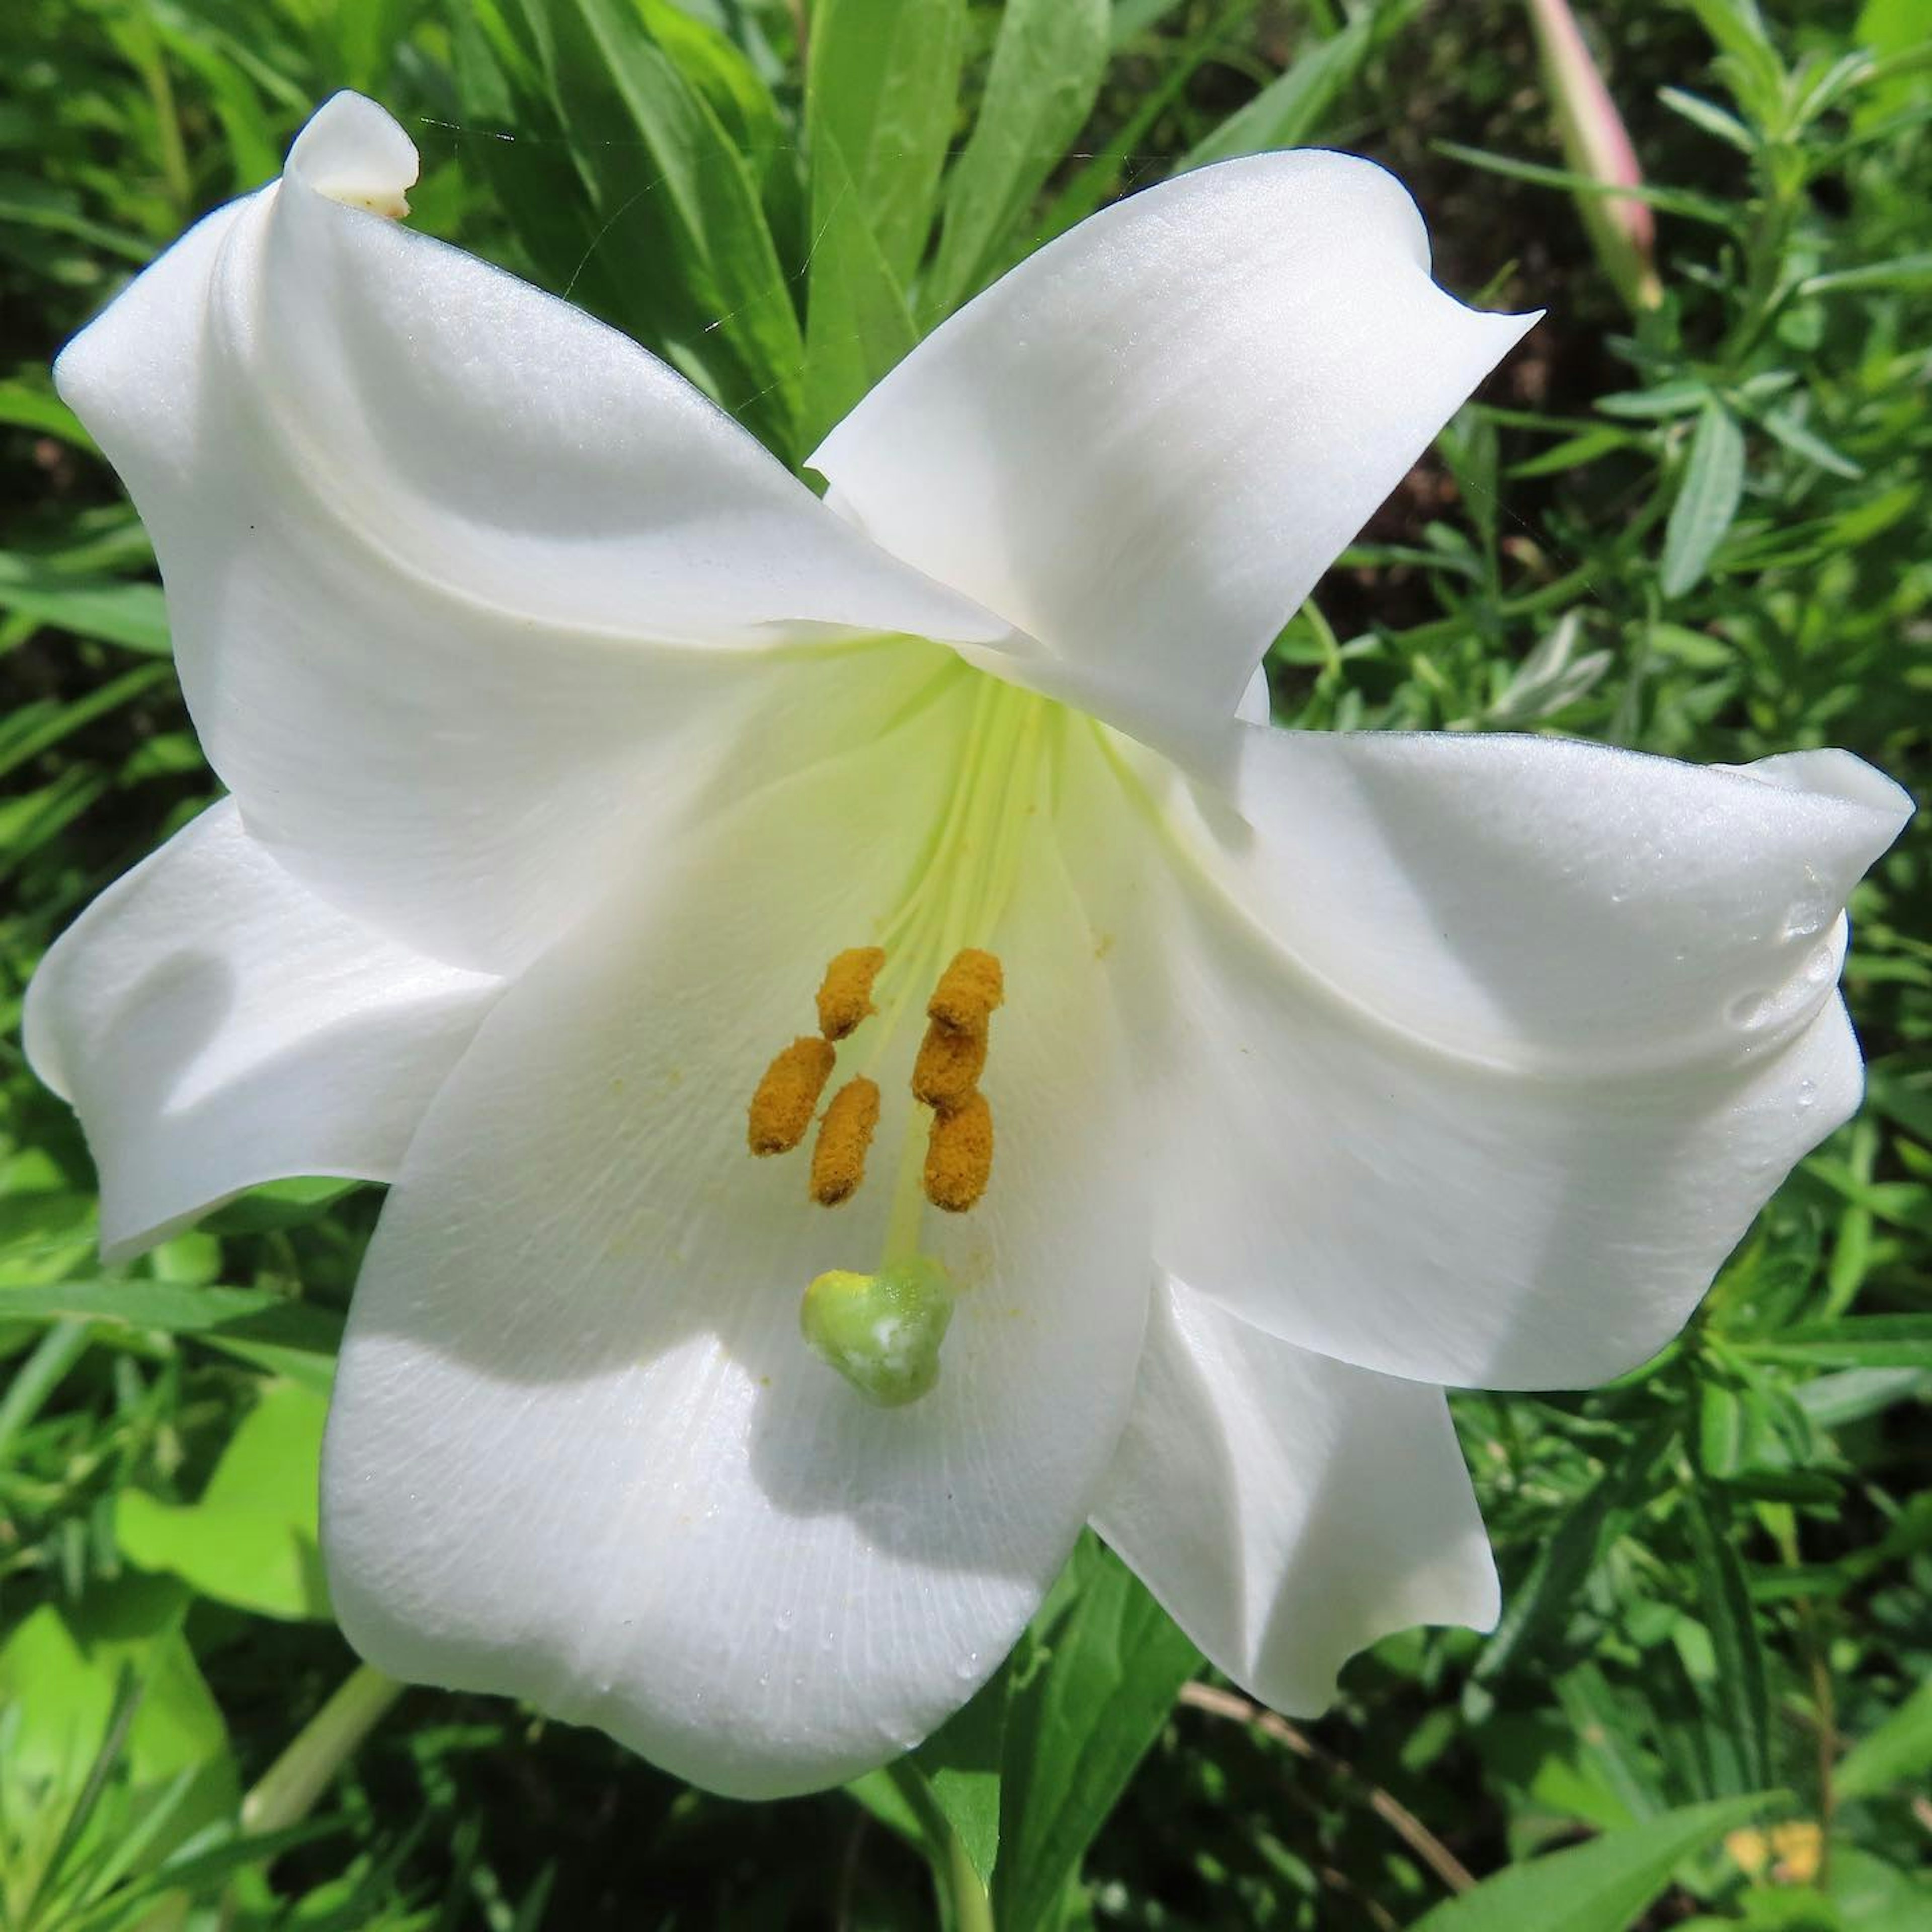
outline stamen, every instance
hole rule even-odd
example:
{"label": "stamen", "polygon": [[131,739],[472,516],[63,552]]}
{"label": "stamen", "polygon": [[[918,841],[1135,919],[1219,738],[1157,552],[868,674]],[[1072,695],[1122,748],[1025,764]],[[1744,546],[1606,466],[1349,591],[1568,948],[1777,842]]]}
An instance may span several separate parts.
{"label": "stamen", "polygon": [[932,1205],[949,1212],[962,1213],[972,1208],[983,1194],[988,1182],[993,1155],[993,1125],[990,1108],[983,1095],[975,1090],[957,1108],[937,1111],[930,1132],[923,1176],[925,1197]]}
{"label": "stamen", "polygon": [[1004,1000],[1003,970],[996,956],[977,948],[967,948],[958,952],[940,977],[927,1007],[929,1018],[952,1031],[985,1035],[991,1014]]}
{"label": "stamen", "polygon": [[760,1082],[748,1109],[748,1142],[752,1154],[762,1156],[787,1152],[800,1144],[811,1124],[820,1096],[835,1064],[836,1053],[830,1042],[815,1035],[800,1037],[773,1058]]}
{"label": "stamen", "polygon": [[823,1206],[832,1207],[848,1199],[863,1180],[866,1156],[878,1121],[880,1103],[879,1088],[873,1081],[861,1075],[848,1082],[835,1096],[823,1118],[812,1157],[810,1190],[813,1199]]}
{"label": "stamen", "polygon": [[842,1040],[876,1010],[871,997],[872,986],[885,961],[885,954],[882,948],[871,946],[842,950],[830,962],[815,998],[820,1028],[827,1041]]}
{"label": "stamen", "polygon": [[975,1090],[987,1059],[988,1040],[985,1028],[970,1032],[952,1031],[935,1021],[928,1026],[920,1049],[912,1076],[911,1090],[916,1099],[924,1105],[940,1109],[958,1109]]}

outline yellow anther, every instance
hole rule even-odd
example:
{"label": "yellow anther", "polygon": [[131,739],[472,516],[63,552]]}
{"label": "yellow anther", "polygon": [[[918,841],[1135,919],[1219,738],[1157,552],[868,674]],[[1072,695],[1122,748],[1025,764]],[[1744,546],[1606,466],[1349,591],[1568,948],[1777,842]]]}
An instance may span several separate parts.
{"label": "yellow anther", "polygon": [[860,1076],[848,1082],[834,1096],[823,1118],[812,1156],[810,1190],[814,1200],[830,1208],[844,1202],[856,1191],[863,1179],[866,1156],[880,1117],[880,1090],[872,1079]]}
{"label": "yellow anther", "polygon": [[871,998],[872,986],[886,959],[884,950],[874,946],[843,950],[830,962],[816,997],[820,1026],[826,1040],[840,1041],[851,1034],[862,1021],[876,1010]]}
{"label": "yellow anther", "polygon": [[924,1192],[932,1205],[949,1212],[964,1212],[974,1206],[983,1194],[989,1179],[993,1154],[993,1126],[990,1108],[983,1095],[974,1090],[958,1108],[937,1111],[930,1132],[924,1171]]}
{"label": "yellow anther", "polygon": [[928,1028],[916,1057],[910,1087],[916,1100],[926,1106],[944,1109],[959,1108],[975,1090],[987,1058],[988,1037],[983,1028],[975,1032],[952,1032],[934,1021]]}
{"label": "yellow anther", "polygon": [[986,1035],[991,1013],[1004,1000],[1003,970],[996,956],[975,947],[958,951],[941,976],[927,1007],[928,1017],[942,1028],[959,1033]]}
{"label": "yellow anther", "polygon": [[814,1035],[798,1037],[772,1060],[758,1085],[748,1109],[748,1140],[752,1153],[763,1156],[789,1151],[800,1144],[810,1126],[821,1094],[835,1064],[836,1053],[830,1042]]}

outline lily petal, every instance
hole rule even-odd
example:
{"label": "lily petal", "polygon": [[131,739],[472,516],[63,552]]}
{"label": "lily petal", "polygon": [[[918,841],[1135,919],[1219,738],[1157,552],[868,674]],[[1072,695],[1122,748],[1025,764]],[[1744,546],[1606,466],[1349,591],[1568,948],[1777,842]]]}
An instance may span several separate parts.
{"label": "lily petal", "polygon": [[1424,1622],[1492,1627],[1499,1610],[1498,1585],[1485,1531],[1442,1390],[1354,1368],[1266,1335],[1169,1277],[1156,1292],[1134,1408],[1094,1515],[1095,1525],[1215,1665],[1265,1703],[1293,1714],[1315,1715],[1332,1703],[1341,1664],[1382,1636]]}
{"label": "lily petal", "polygon": [[890,551],[1000,613],[1092,688],[1067,694],[1132,730],[1150,718],[1227,719],[1277,629],[1479,381],[1535,319],[1468,310],[1430,281],[1426,230],[1406,191],[1374,164],[1342,154],[1307,151],[1260,155],[1210,166],[1132,196],[1044,248],[933,332],[837,426],[810,460],[834,485],[836,503]]}
{"label": "lily petal", "polygon": [[[507,996],[419,1135],[369,1255],[342,1357],[324,1462],[324,1542],[334,1602],[351,1641],[375,1664],[410,1678],[513,1694],[610,1732],[670,1771],[728,1794],[766,1797],[836,1781],[904,1749],[935,1725],[996,1667],[1077,1535],[1127,1412],[1144,1322],[1145,1169],[1128,1146],[1124,1065],[1094,944],[1051,838],[1034,838],[998,946],[1010,987],[984,1078],[999,1136],[992,1188],[970,1216],[927,1215],[923,1240],[961,1288],[935,1390],[900,1409],[873,1407],[808,1351],[798,1333],[801,1292],[820,1270],[876,1268],[906,1129],[916,1019],[877,1073],[886,1101],[865,1186],[833,1210],[808,1203],[801,1154],[756,1162],[746,1153],[745,1104],[770,1052],[810,1022],[812,992],[826,958],[860,942],[918,872],[964,735],[956,706],[890,727],[858,724],[836,758],[720,810],[655,891],[565,941]],[[863,1028],[844,1047],[839,1082],[872,1051]]]}
{"label": "lily petal", "polygon": [[780,652],[859,631],[996,640],[1005,626],[874,550],[685,381],[620,334],[480,261],[385,218],[416,176],[416,155],[400,128],[370,101],[339,94],[310,122],[280,182],[208,218],[139,278],[61,357],[58,386],[118,468],[156,544],[184,687],[209,758],[248,814],[251,832],[326,896],[410,943],[465,964],[513,970],[579,914],[638,833],[637,801],[697,782],[719,717]]}
{"label": "lily petal", "polygon": [[1372,1369],[1451,1385],[1570,1387],[1604,1380],[1643,1360],[1679,1328],[1720,1264],[1792,1164],[1854,1109],[1862,1088],[1859,1053],[1834,986],[1844,945],[1844,898],[1908,814],[1905,795],[1853,758],[1822,752],[1741,770],[1702,770],[1590,746],[1523,738],[1274,734],[1246,731],[1240,812],[1176,784],[1158,810],[1184,858],[1145,877],[1125,958],[1141,974],[1142,1028],[1167,1047],[1148,1056],[1169,1141],[1155,1250],[1163,1264],[1272,1334]]}
{"label": "lily petal", "polygon": [[100,1244],[109,1262],[128,1258],[247,1186],[293,1175],[336,1175],[383,1181],[392,1179],[427,1106],[501,989],[499,980],[428,960],[358,926],[294,881],[244,830],[232,800],[214,806],[102,895],[50,950],[28,992],[24,1031],[28,1056],[41,1080],[76,1107],[101,1177]]}

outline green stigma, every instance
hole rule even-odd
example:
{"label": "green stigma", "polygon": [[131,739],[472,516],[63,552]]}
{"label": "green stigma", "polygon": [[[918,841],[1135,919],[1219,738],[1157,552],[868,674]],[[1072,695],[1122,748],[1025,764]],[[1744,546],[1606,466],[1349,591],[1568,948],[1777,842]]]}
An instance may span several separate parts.
{"label": "green stigma", "polygon": [[928,1393],[939,1379],[940,1346],[952,1315],[953,1297],[950,1277],[940,1263],[916,1255],[871,1275],[837,1269],[818,1276],[806,1291],[800,1310],[801,1333],[814,1352],[868,1399],[884,1407],[904,1406]]}

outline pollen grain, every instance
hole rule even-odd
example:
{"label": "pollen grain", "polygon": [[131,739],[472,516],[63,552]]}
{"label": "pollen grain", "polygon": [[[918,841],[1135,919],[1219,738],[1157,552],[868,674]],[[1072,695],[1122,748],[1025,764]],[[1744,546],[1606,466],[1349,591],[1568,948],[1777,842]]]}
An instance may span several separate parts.
{"label": "pollen grain", "polygon": [[752,1154],[762,1156],[788,1152],[798,1145],[809,1128],[821,1094],[835,1064],[836,1053],[830,1042],[817,1036],[801,1036],[773,1058],[760,1082],[748,1108],[748,1142]]}
{"label": "pollen grain", "polygon": [[824,1115],[812,1156],[810,1192],[814,1200],[826,1208],[838,1205],[850,1198],[863,1180],[866,1156],[880,1117],[880,1096],[876,1083],[861,1075],[848,1082],[836,1094]]}
{"label": "pollen grain", "polygon": [[925,1197],[933,1205],[946,1212],[962,1213],[972,1208],[984,1193],[990,1177],[994,1139],[991,1109],[983,1095],[974,1090],[958,1108],[937,1110],[930,1132],[923,1175]]}
{"label": "pollen grain", "polygon": [[986,1060],[988,1042],[985,1028],[970,1032],[952,1031],[935,1021],[928,1025],[917,1054],[911,1078],[911,1090],[919,1102],[935,1108],[957,1109],[976,1090]]}
{"label": "pollen grain", "polygon": [[874,946],[842,950],[830,962],[815,998],[821,1032],[828,1041],[843,1040],[876,1010],[871,997],[873,984],[886,959],[884,950]]}
{"label": "pollen grain", "polygon": [[928,1004],[928,1016],[940,1027],[956,1033],[986,1035],[991,1014],[1004,1000],[1004,976],[1000,962],[995,955],[976,947],[959,950],[942,974]]}

